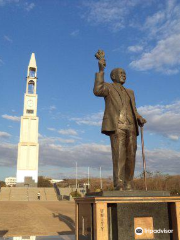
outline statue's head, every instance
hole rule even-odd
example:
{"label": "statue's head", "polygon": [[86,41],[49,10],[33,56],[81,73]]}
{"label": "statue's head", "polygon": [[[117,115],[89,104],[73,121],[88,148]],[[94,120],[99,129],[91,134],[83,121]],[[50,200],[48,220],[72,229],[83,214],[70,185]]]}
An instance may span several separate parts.
{"label": "statue's head", "polygon": [[110,74],[110,76],[113,82],[121,83],[123,85],[125,83],[126,79],[126,73],[124,69],[120,68],[116,68],[112,70]]}

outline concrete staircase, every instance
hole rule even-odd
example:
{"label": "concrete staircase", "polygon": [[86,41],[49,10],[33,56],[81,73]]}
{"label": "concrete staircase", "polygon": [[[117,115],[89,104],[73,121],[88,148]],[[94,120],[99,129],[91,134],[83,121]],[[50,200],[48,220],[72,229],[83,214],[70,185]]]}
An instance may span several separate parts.
{"label": "concrete staircase", "polygon": [[[11,187],[13,188],[7,187],[3,187],[1,188],[0,197],[0,201],[54,201],[58,201],[54,188],[44,188],[28,187],[30,188],[22,187]],[[37,194],[40,192],[40,200],[38,200]]]}
{"label": "concrete staircase", "polygon": [[[47,201],[46,193],[45,192],[45,188],[28,188],[28,191],[29,201]],[[40,193],[40,200],[38,200],[37,195],[39,191]]]}
{"label": "concrete staircase", "polygon": [[19,187],[17,188],[12,188],[14,187],[11,188],[10,199],[8,200],[13,201],[28,201],[28,188]]}
{"label": "concrete staircase", "polygon": [[8,188],[2,187],[0,193],[0,201],[9,201],[10,198],[11,188],[7,187]]}
{"label": "concrete staircase", "polygon": [[45,190],[46,195],[47,199],[47,201],[57,201],[57,196],[55,192],[54,188],[44,188]]}

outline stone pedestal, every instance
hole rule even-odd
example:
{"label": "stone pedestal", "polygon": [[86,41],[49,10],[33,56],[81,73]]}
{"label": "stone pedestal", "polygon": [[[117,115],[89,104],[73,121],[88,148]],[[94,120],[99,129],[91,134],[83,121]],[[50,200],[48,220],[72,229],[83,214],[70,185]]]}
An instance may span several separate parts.
{"label": "stone pedestal", "polygon": [[168,192],[152,192],[134,191],[130,192],[122,191],[123,192],[115,191],[95,194],[81,198],[75,198],[76,212],[76,240],[132,240],[139,239],[172,240],[180,240],[180,197],[170,196]]}

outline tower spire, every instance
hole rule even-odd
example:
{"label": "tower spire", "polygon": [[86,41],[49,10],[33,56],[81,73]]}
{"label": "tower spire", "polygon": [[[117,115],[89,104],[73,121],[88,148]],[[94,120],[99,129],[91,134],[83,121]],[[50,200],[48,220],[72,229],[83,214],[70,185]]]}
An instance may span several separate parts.
{"label": "tower spire", "polygon": [[37,68],[35,56],[35,53],[32,53],[31,56],[29,63],[29,68],[32,67],[33,68]]}
{"label": "tower spire", "polygon": [[32,53],[31,56],[28,67],[27,77],[35,77],[36,79],[37,75],[37,68],[35,54],[36,53]]}

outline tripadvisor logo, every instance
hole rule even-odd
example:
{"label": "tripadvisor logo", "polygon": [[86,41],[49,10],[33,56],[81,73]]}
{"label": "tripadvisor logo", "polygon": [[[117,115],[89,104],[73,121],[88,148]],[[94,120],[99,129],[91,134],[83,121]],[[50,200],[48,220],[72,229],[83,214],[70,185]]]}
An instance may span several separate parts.
{"label": "tripadvisor logo", "polygon": [[135,230],[135,234],[138,235],[142,235],[143,233],[143,229],[141,227],[137,227]]}

